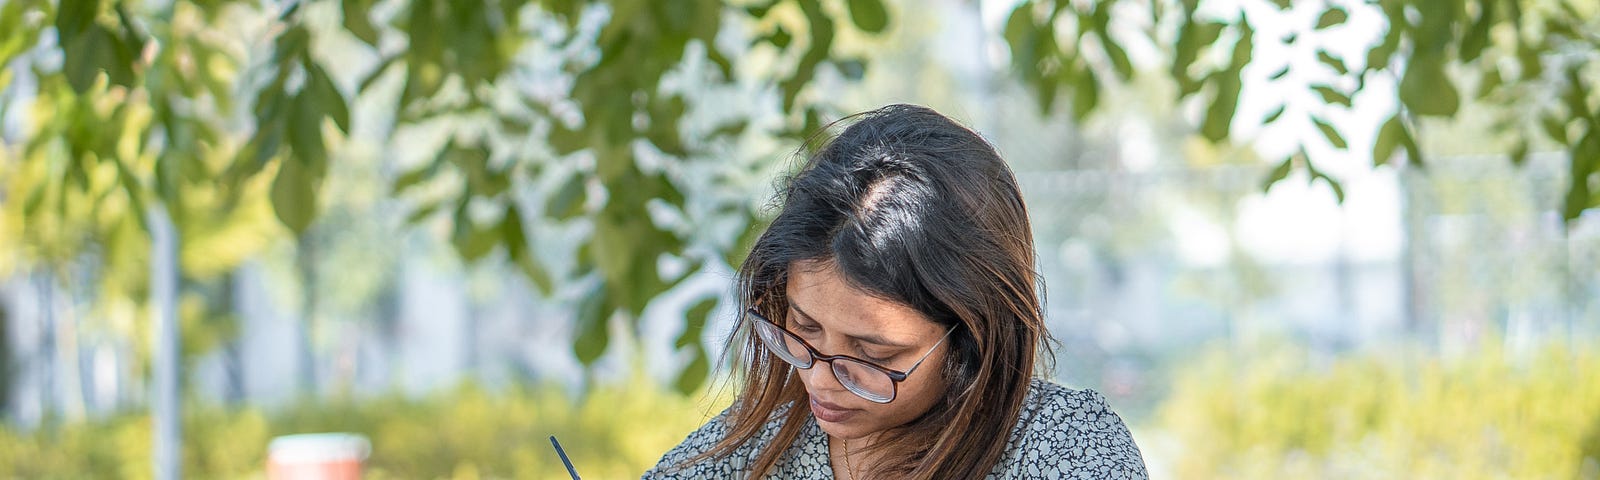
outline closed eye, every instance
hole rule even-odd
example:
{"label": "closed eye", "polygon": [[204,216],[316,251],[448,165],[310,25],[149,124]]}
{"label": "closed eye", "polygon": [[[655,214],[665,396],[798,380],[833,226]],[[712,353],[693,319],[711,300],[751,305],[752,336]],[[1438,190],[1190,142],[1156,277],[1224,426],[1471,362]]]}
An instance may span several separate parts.
{"label": "closed eye", "polygon": [[867,360],[880,365],[880,366],[889,360],[892,359],[893,355],[881,357],[868,354],[865,352],[861,353],[863,359]]}

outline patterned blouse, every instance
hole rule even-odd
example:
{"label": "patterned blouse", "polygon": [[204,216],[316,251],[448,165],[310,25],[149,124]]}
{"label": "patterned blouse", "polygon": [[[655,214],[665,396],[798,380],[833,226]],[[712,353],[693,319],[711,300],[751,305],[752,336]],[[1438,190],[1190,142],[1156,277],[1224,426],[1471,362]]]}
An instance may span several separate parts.
{"label": "patterned blouse", "polygon": [[[1111,411],[1104,398],[1093,390],[1072,390],[1045,379],[1034,378],[1017,422],[1010,435],[1006,452],[986,479],[1146,479],[1147,475],[1141,454],[1130,433],[1118,415]],[[758,449],[777,433],[782,417],[778,416],[764,427],[760,435],[728,457],[707,459],[678,470],[670,467],[709,449],[727,433],[725,419],[729,412],[725,411],[688,436],[681,444],[666,453],[654,468],[642,474],[644,479],[680,479],[735,478],[756,460]],[[828,437],[813,417],[809,417],[800,435],[768,475],[780,479],[832,479],[834,474],[829,459]]]}

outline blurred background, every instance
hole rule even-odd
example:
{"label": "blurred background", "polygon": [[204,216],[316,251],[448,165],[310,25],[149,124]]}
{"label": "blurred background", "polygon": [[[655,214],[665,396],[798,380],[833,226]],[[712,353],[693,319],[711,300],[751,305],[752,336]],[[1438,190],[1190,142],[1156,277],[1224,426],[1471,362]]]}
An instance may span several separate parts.
{"label": "blurred background", "polygon": [[264,478],[274,437],[344,431],[369,439],[367,478],[566,478],[546,436],[556,435],[585,477],[633,478],[731,400],[722,343],[736,320],[730,296],[733,271],[772,213],[773,181],[799,165],[802,141],[838,117],[895,102],[930,105],[993,141],[1018,176],[1031,212],[1057,361],[1048,374],[1067,386],[1099,390],[1129,424],[1155,478],[1600,478],[1600,112],[1600,4],[1573,0],[1375,1],[578,0],[0,1],[0,477],[28,478]]}

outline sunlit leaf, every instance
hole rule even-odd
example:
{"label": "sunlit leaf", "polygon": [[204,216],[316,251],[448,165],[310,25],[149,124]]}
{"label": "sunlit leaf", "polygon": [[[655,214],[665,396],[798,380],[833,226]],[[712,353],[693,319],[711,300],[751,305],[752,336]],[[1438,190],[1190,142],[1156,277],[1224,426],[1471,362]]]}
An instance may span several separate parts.
{"label": "sunlit leaf", "polygon": [[1342,24],[1347,20],[1348,16],[1346,12],[1341,8],[1335,7],[1330,7],[1320,15],[1316,25],[1317,30]]}
{"label": "sunlit leaf", "polygon": [[377,45],[378,39],[378,31],[371,21],[369,15],[374,2],[370,0],[341,0],[343,23],[346,30],[369,45]]}
{"label": "sunlit leaf", "polygon": [[317,214],[317,185],[321,182],[302,161],[292,158],[286,158],[279,162],[279,170],[272,184],[270,196],[274,212],[281,223],[297,234],[303,234]]}
{"label": "sunlit leaf", "polygon": [[1316,176],[1316,179],[1320,179],[1327,184],[1335,195],[1337,204],[1343,204],[1345,200],[1345,193],[1340,182],[1333,178],[1323,173],[1319,172]]}
{"label": "sunlit leaf", "polygon": [[1399,95],[1402,103],[1415,115],[1447,117],[1455,115],[1460,101],[1459,95],[1452,82],[1445,72],[1442,61],[1439,57],[1425,56],[1414,56],[1408,60],[1405,72],[1399,86]]}
{"label": "sunlit leaf", "polygon": [[1274,122],[1279,119],[1286,109],[1286,105],[1280,105],[1280,106],[1267,115],[1262,121],[1263,124],[1269,124]]}
{"label": "sunlit leaf", "polygon": [[1529,154],[1529,149],[1527,141],[1524,139],[1519,138],[1513,147],[1509,154],[1513,164],[1519,166],[1525,165]]}
{"label": "sunlit leaf", "polygon": [[554,195],[548,198],[546,205],[546,215],[559,220],[568,220],[581,213],[586,196],[586,189],[582,178],[574,178],[562,183]]}
{"label": "sunlit leaf", "polygon": [[1090,69],[1084,69],[1083,76],[1074,81],[1074,91],[1072,100],[1073,114],[1074,118],[1081,122],[1089,115],[1098,104],[1100,87],[1098,76]]}
{"label": "sunlit leaf", "polygon": [[1539,118],[1539,123],[1549,137],[1558,143],[1563,144],[1569,143],[1568,133],[1568,123],[1566,118],[1544,115]]}
{"label": "sunlit leaf", "polygon": [[1318,50],[1316,56],[1321,63],[1328,66],[1340,75],[1344,75],[1348,73],[1348,69],[1341,60],[1337,59],[1327,52],[1323,50]]}
{"label": "sunlit leaf", "polygon": [[451,240],[453,246],[461,257],[469,263],[474,262],[486,256],[500,240],[501,236],[497,226],[493,229],[478,227],[469,214],[468,209],[469,202],[463,201],[458,206],[454,214],[453,228]]}
{"label": "sunlit leaf", "polygon": [[510,205],[503,217],[500,226],[500,232],[509,257],[540,292],[548,294],[553,286],[551,276],[531,250],[529,239],[524,230],[524,220],[517,205]]}
{"label": "sunlit leaf", "polygon": [[350,130],[350,113],[344,97],[321,67],[313,65],[308,65],[307,70],[308,77],[306,86],[301,95],[310,96],[308,101],[321,107],[326,116],[332,119],[341,132],[348,134]]}
{"label": "sunlit leaf", "polygon": [[596,288],[579,301],[579,305],[577,309],[576,328],[578,332],[573,343],[573,350],[578,360],[585,365],[591,365],[603,355],[609,343],[608,319],[615,309],[608,296],[607,289],[603,286]]}
{"label": "sunlit leaf", "polygon": [[1461,41],[1459,53],[1460,61],[1465,62],[1472,62],[1478,58],[1489,43],[1490,37],[1490,30],[1496,19],[1496,9],[1499,1],[1480,1],[1474,3],[1480,7],[1480,14],[1468,29]]}
{"label": "sunlit leaf", "polygon": [[1311,88],[1320,95],[1324,102],[1331,104],[1339,104],[1348,107],[1352,106],[1352,99],[1347,95],[1338,91],[1327,85],[1313,85]]}
{"label": "sunlit leaf", "polygon": [[677,391],[686,395],[693,393],[702,386],[709,375],[710,371],[708,356],[703,349],[698,347],[693,349],[695,353],[690,362],[680,374],[674,385]]}
{"label": "sunlit leaf", "polygon": [[1331,146],[1340,149],[1346,149],[1347,145],[1346,141],[1336,128],[1317,117],[1312,117],[1312,120],[1315,125],[1329,142]]}
{"label": "sunlit leaf", "polygon": [[1240,84],[1237,71],[1231,71],[1224,74],[1222,79],[1216,82],[1217,92],[1207,109],[1201,125],[1201,132],[1204,137],[1213,142],[1220,142],[1228,138],[1232,120],[1237,109],[1240,91]]}
{"label": "sunlit leaf", "polygon": [[1380,128],[1375,141],[1372,153],[1372,161],[1374,166],[1388,164],[1394,152],[1400,145],[1406,133],[1398,113],[1389,118]]}
{"label": "sunlit leaf", "polygon": [[1290,65],[1286,65],[1280,69],[1267,77],[1271,80],[1277,80],[1281,79],[1287,75],[1290,71]]}
{"label": "sunlit leaf", "polygon": [[883,31],[888,23],[888,14],[882,0],[847,0],[850,15],[854,24],[862,30],[871,33],[878,33]]}
{"label": "sunlit leaf", "polygon": [[1261,186],[1262,192],[1267,192],[1276,183],[1286,178],[1291,173],[1293,166],[1293,155],[1281,161],[1268,175],[1263,181]]}

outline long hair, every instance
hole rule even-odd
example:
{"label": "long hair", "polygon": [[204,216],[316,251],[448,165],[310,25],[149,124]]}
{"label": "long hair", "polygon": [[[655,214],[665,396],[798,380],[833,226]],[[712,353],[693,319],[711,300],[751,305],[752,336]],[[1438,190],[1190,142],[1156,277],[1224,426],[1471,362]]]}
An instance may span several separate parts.
{"label": "long hair", "polygon": [[[978,478],[987,474],[1000,459],[1023,404],[1039,356],[1050,356],[1039,344],[1051,341],[1043,323],[1043,283],[1034,268],[1036,258],[1026,209],[1013,173],[992,147],[976,133],[924,106],[892,105],[841,120],[850,126],[815,150],[797,173],[780,180],[776,199],[783,207],[754,245],[736,275],[740,313],[752,307],[779,324],[787,324],[786,288],[792,263],[805,260],[830,262],[855,289],[908,306],[941,325],[956,329],[948,341],[950,349],[940,370],[949,389],[923,416],[888,431],[870,450],[885,460],[868,473],[870,477],[923,478]],[[728,435],[700,458],[727,456],[757,436],[778,411],[784,411],[776,437],[759,449],[750,478],[764,477],[797,438],[811,412],[803,385],[791,365],[773,357],[742,322],[728,338],[732,366],[744,381],[728,417]]]}

